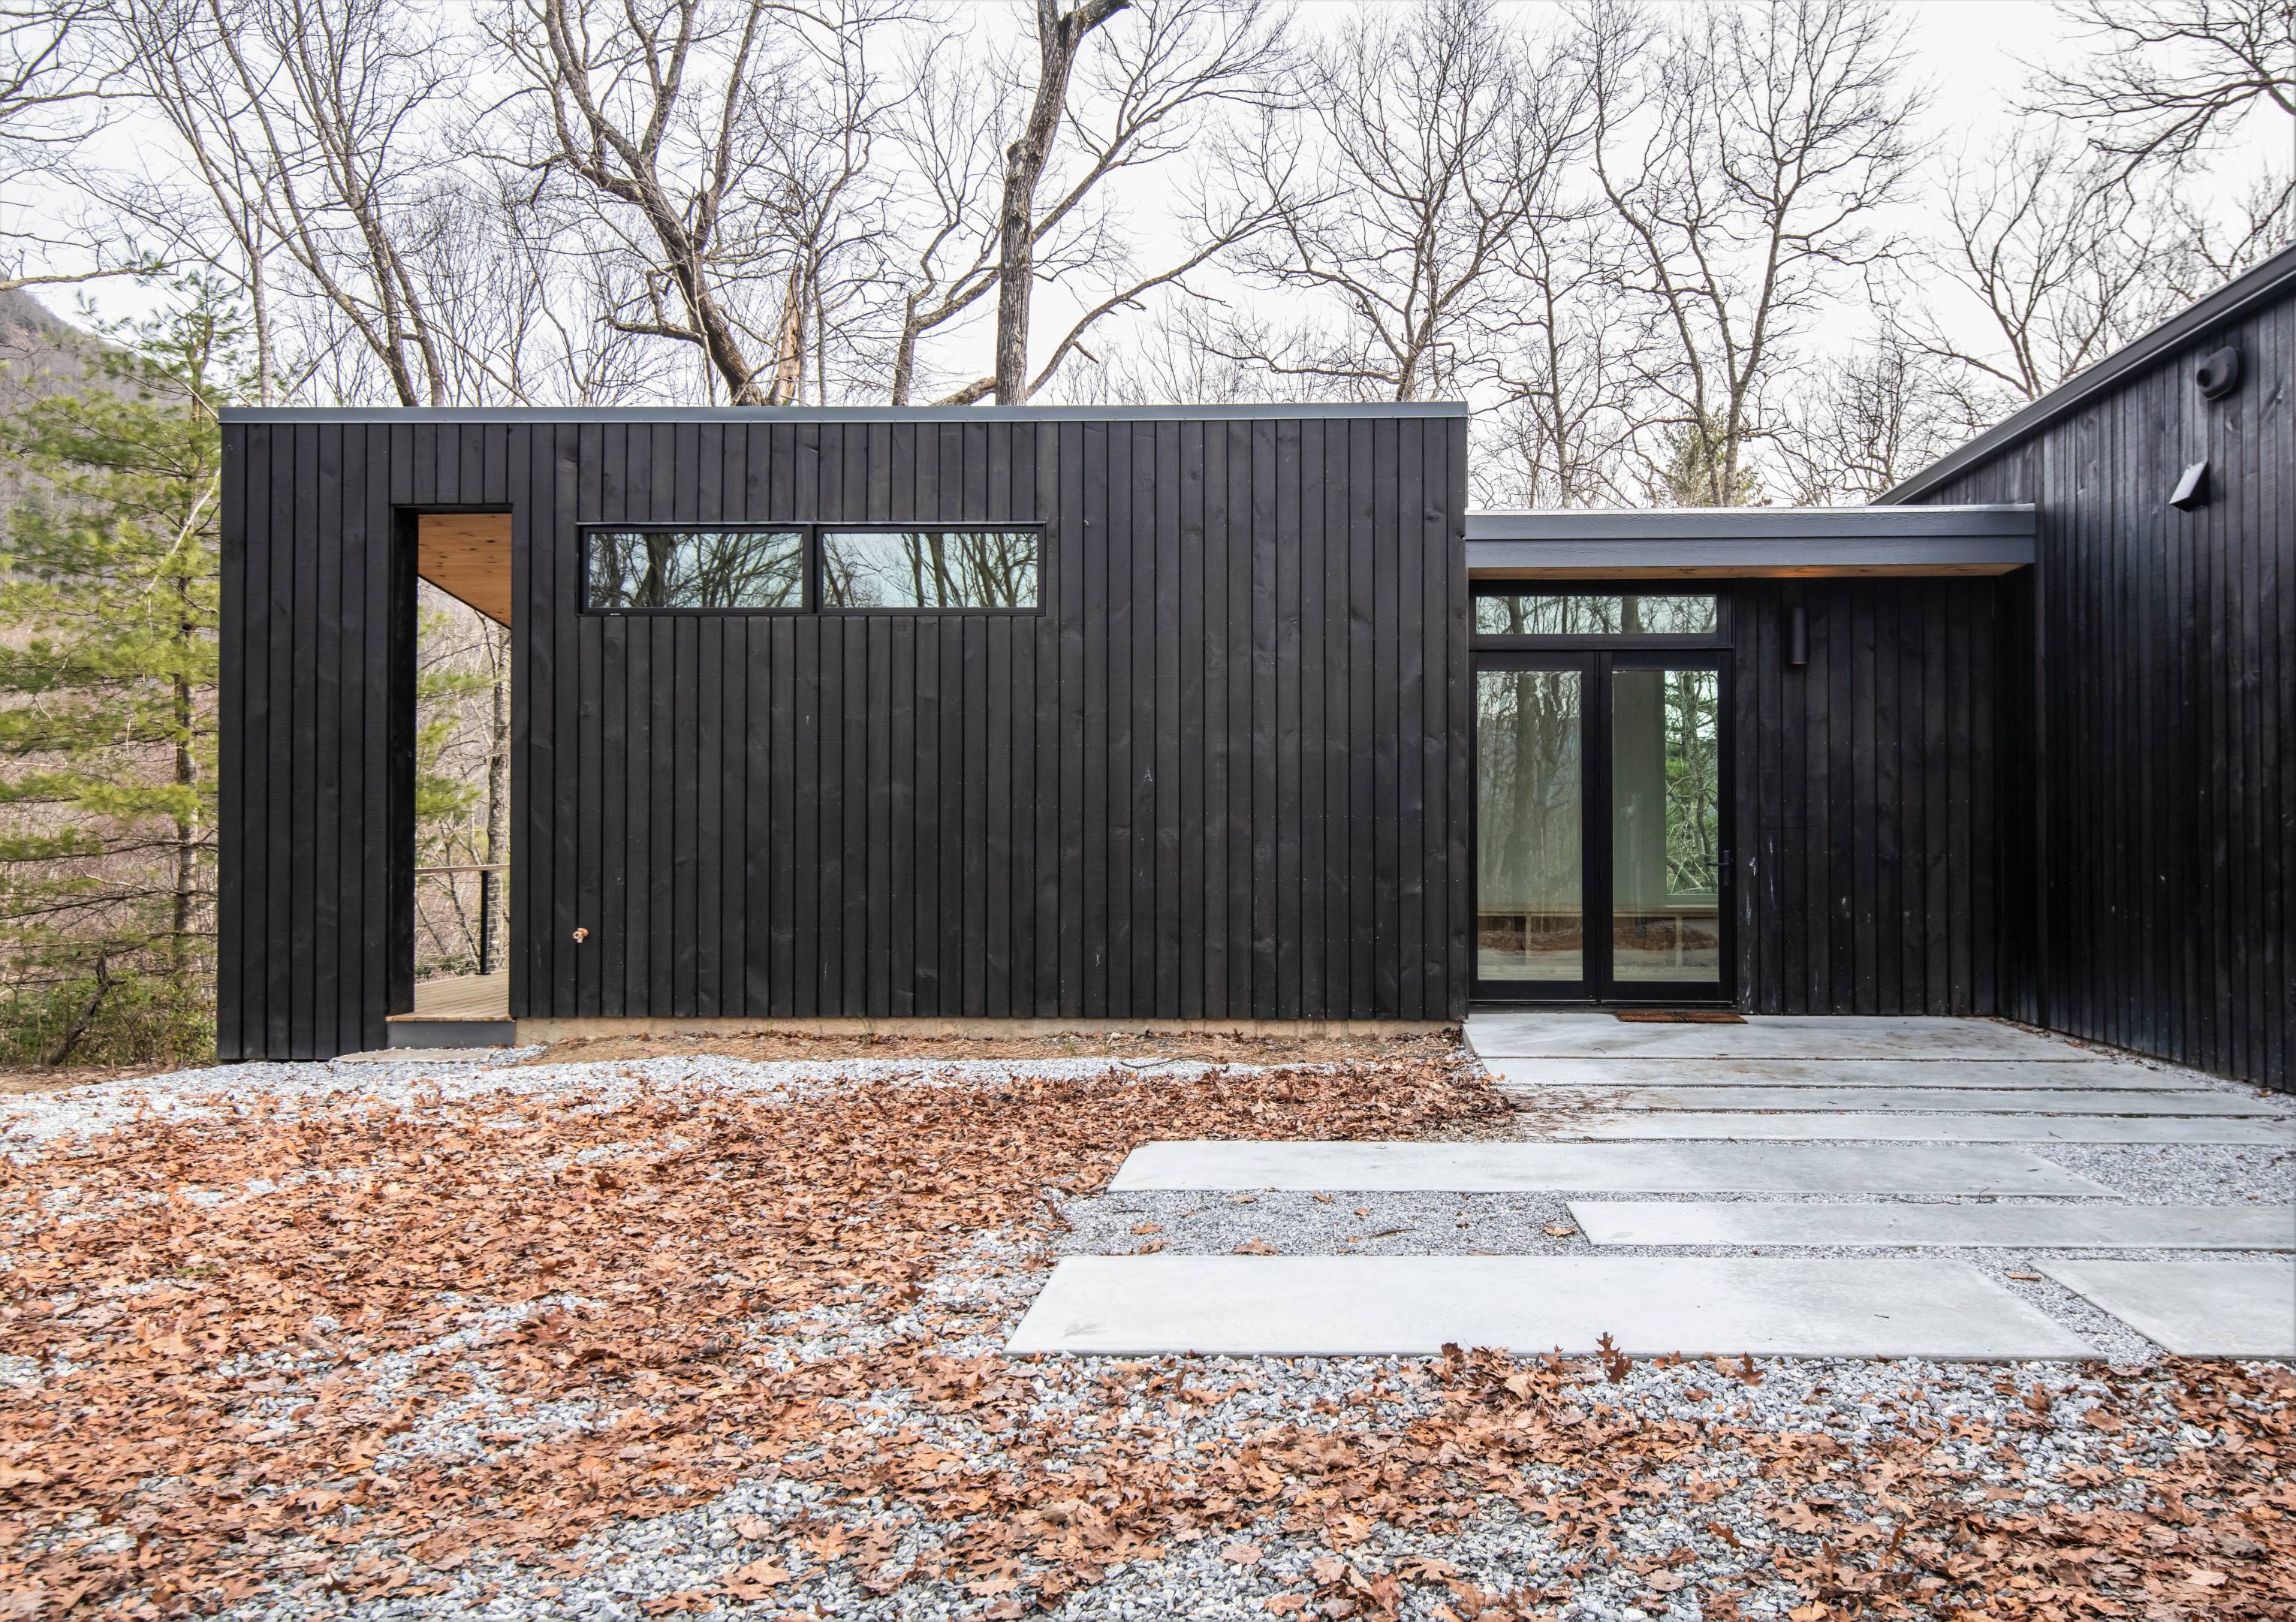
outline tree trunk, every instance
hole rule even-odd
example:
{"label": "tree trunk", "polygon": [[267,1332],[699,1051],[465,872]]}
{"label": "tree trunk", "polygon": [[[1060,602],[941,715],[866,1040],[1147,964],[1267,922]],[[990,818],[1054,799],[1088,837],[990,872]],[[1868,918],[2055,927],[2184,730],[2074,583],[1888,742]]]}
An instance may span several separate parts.
{"label": "tree trunk", "polygon": [[[193,614],[191,579],[179,575],[176,583],[178,603],[178,622],[176,633],[179,664],[171,693],[175,734],[173,779],[188,802],[197,773],[192,744],[195,716],[193,691],[186,666],[200,634]],[[180,812],[174,820],[173,881],[168,957],[173,979],[181,987],[191,965],[190,945],[196,887],[196,865],[199,824],[195,815]]]}
{"label": "tree trunk", "polygon": [[1063,16],[1058,10],[1058,0],[1037,0],[1037,29],[1040,57],[1039,79],[1023,132],[1009,147],[999,213],[999,278],[994,367],[996,400],[1001,405],[1024,405],[1028,397],[1028,350],[1037,190],[1053,150],[1078,49],[1085,36],[1132,0],[1083,0]]}
{"label": "tree trunk", "polygon": [[[507,750],[510,729],[510,683],[508,632],[489,629],[494,671],[490,733],[487,775],[487,812],[484,863],[491,866],[507,862],[510,831]],[[484,927],[488,947],[480,966],[480,973],[497,972],[506,961],[507,873],[494,873],[482,887],[487,912]]]}
{"label": "tree trunk", "polygon": [[[198,827],[195,818],[180,814],[174,821],[174,864],[168,955],[170,971],[179,985],[188,969],[194,897]],[[190,738],[193,700],[189,679],[179,676],[174,684],[173,694],[177,732],[174,767],[175,782],[188,793],[194,781],[195,769]]]}
{"label": "tree trunk", "polygon": [[775,343],[775,367],[767,402],[775,406],[798,405],[803,380],[805,350],[804,324],[807,277],[802,261],[791,273],[785,288],[783,308]]}
{"label": "tree trunk", "polygon": [[258,404],[266,406],[275,405],[275,378],[273,336],[265,261],[260,254],[250,254],[249,291],[256,349]]}
{"label": "tree trunk", "polygon": [[913,386],[915,359],[920,333],[916,310],[918,298],[913,291],[905,299],[902,325],[895,353],[889,403],[896,407],[908,405]]}

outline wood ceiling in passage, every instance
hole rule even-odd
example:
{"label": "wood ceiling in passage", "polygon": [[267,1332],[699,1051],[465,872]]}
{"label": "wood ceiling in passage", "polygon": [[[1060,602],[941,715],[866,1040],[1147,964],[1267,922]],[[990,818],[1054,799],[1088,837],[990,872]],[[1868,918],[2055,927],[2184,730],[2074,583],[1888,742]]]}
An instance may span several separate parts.
{"label": "wood ceiling in passage", "polygon": [[424,514],[418,517],[417,572],[424,580],[505,627],[512,622],[512,515],[506,512]]}

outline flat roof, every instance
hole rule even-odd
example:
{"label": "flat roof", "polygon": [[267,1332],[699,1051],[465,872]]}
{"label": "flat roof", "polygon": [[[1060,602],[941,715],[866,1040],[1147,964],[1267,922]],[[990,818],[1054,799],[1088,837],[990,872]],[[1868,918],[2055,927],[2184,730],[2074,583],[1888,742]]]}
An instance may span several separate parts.
{"label": "flat roof", "polygon": [[1718,578],[1847,575],[2002,574],[2034,561],[2035,516],[2030,504],[1985,505],[1807,508],[1692,508],[1470,513],[1465,525],[1469,574],[1480,578],[1627,578],[1658,576]]}
{"label": "flat roof", "polygon": [[2284,248],[2127,346],[2081,372],[1985,432],[1876,498],[1882,504],[1910,503],[1968,469],[2005,451],[2175,350],[2207,335],[2210,329],[2243,315],[2257,305],[2296,293],[2296,244]]}
{"label": "flat roof", "polygon": [[270,424],[403,422],[463,425],[535,423],[791,422],[889,422],[1203,421],[1395,418],[1401,419],[1464,418],[1470,410],[1464,402],[1386,402],[1353,405],[1315,403],[1139,406],[976,406],[783,407],[779,406],[475,407],[452,406],[226,406],[219,415],[224,423]]}

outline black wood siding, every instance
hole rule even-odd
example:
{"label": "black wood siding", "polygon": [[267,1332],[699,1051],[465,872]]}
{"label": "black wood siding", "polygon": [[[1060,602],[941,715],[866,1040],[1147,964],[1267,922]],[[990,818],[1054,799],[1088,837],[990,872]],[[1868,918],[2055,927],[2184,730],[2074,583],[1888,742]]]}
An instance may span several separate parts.
{"label": "black wood siding", "polygon": [[[2296,1086],[2291,876],[2296,868],[2296,438],[2289,397],[2296,364],[2296,300],[2284,296],[2193,340],[1921,497],[1929,502],[2030,501],[2038,506],[2040,547],[2020,627],[2021,664],[2004,692],[2021,701],[2030,749],[2021,764],[2004,947],[2005,1012],[2057,1029],[2281,1089]],[[2246,379],[2227,398],[2205,401],[2192,377],[2199,357],[2228,342],[2243,350]],[[2188,513],[2166,505],[2182,467],[2208,460],[2212,499]]]}
{"label": "black wood siding", "polygon": [[[742,413],[671,421],[235,422],[226,429],[222,1054],[304,1057],[375,1045],[410,996],[411,510],[507,506],[513,513],[515,626],[512,1007],[516,1016],[1456,1019],[1467,991],[1464,417],[842,419]],[[577,612],[578,522],[641,520],[1029,520],[1047,525],[1040,615],[585,616]]]}
{"label": "black wood siding", "polygon": [[[318,1056],[382,1045],[385,1014],[411,1002],[413,951],[412,868],[414,545],[408,519],[394,508],[394,491],[411,488],[414,436],[376,424],[348,422],[225,430],[221,578],[217,1047],[221,1058]],[[474,479],[472,501],[507,499],[498,459],[490,487]]]}
{"label": "black wood siding", "polygon": [[[1988,1014],[1999,1009],[2000,772],[2012,763],[2002,732],[2002,594],[2014,589],[2006,578],[1821,579],[1741,582],[1731,592],[1739,1004],[1751,1012]],[[1808,664],[1785,664],[1788,615],[1796,604],[1808,612]]]}

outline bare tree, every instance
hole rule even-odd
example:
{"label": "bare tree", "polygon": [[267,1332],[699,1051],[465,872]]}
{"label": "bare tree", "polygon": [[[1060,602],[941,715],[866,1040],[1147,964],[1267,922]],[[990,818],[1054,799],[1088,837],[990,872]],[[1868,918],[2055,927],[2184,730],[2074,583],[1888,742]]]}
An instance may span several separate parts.
{"label": "bare tree", "polygon": [[[1279,100],[1292,56],[1283,13],[1262,0],[1131,0],[1116,25],[1096,28],[1095,51],[1075,53],[1066,71],[1064,116],[1054,121],[1044,162],[1037,163],[1030,133],[1047,103],[1042,29],[1059,17],[1038,12],[1037,64],[988,78],[940,53],[922,61],[899,138],[914,173],[903,225],[909,248],[897,276],[898,315],[891,363],[891,400],[905,405],[919,386],[924,343],[972,317],[995,292],[996,332],[991,370],[947,390],[941,403],[1024,401],[1043,389],[1100,322],[1187,279],[1225,250],[1266,226],[1266,202],[1226,184],[1222,114]],[[1173,246],[1144,265],[1107,193],[1113,179],[1167,163],[1193,147],[1204,157],[1193,184],[1170,209]],[[1058,283],[1071,290],[1089,278],[1071,320],[1029,374],[1035,285]],[[1025,192],[1030,223],[1016,245],[1009,213]],[[991,132],[1021,122],[1022,135],[997,154]]]}
{"label": "bare tree", "polygon": [[1970,430],[1960,391],[1939,371],[1940,362],[1885,318],[1877,335],[1846,356],[1828,361],[1801,381],[1774,438],[1794,505],[1869,503],[1964,441]]}
{"label": "bare tree", "polygon": [[445,403],[455,396],[455,372],[426,283],[431,268],[455,261],[454,213],[439,207],[451,192],[441,127],[458,88],[438,36],[391,0],[108,0],[108,18],[140,94],[174,133],[198,184],[210,198],[227,247],[209,242],[181,207],[182,185],[146,191],[134,176],[109,188],[114,204],[168,237],[168,249],[230,267],[248,289],[255,323],[262,398],[275,396],[281,324],[275,259],[291,272],[294,293],[324,308],[303,334],[313,346],[308,365],[336,365],[355,389],[370,365],[388,395],[406,405]]}
{"label": "bare tree", "polygon": [[1267,127],[1257,143],[1265,189],[1278,201],[1277,226],[1238,258],[1245,273],[1264,285],[1310,299],[1310,311],[1297,320],[1240,320],[1227,340],[1230,353],[1341,397],[1414,399],[1461,390],[1489,361],[1496,334],[1506,322],[1505,277],[1516,239],[1563,217],[1558,199],[1563,167],[1587,135],[1585,82],[1564,56],[1531,54],[1498,22],[1488,0],[1437,0],[1403,17],[1359,12],[1312,58],[1301,97],[1322,140],[1298,162],[1283,129]]}
{"label": "bare tree", "polygon": [[[97,0],[0,0],[0,189],[25,201],[41,176],[54,174],[92,131],[106,74],[94,39]],[[144,255],[130,255],[122,262],[67,266],[54,264],[52,254],[102,240],[80,233],[76,242],[61,231],[34,225],[0,230],[0,292],[32,286],[81,283],[110,275],[146,273],[158,267]]]}
{"label": "bare tree", "polygon": [[1786,0],[1759,12],[1708,9],[1669,32],[1633,6],[1598,0],[1583,14],[1582,38],[1597,104],[1595,170],[1604,197],[1636,248],[1634,286],[1658,308],[1676,354],[1652,382],[1670,401],[1671,437],[1656,475],[1670,482],[1689,469],[1705,481],[1704,501],[1727,505],[1748,489],[1749,446],[1767,431],[1767,390],[1823,305],[1855,274],[1898,250],[1876,211],[1904,196],[1919,144],[1912,128],[1920,97],[1902,81],[1903,22],[1869,0]]}
{"label": "bare tree", "polygon": [[1021,133],[1008,147],[997,217],[998,246],[996,324],[994,374],[997,403],[1008,406],[1026,402],[1030,298],[1033,290],[1037,190],[1053,152],[1078,54],[1086,36],[1132,0],[1080,0],[1063,12],[1060,0],[1035,0],[1034,15],[1038,65],[1036,81]]}
{"label": "bare tree", "polygon": [[1979,319],[1953,319],[1932,294],[1923,313],[1900,324],[1924,352],[1955,366],[1964,389],[1964,416],[1972,429],[1995,419],[2004,408],[2038,397],[2163,319],[2184,302],[2170,286],[2169,271],[2181,245],[2177,223],[2137,188],[2119,184],[2110,168],[2047,131],[2022,130],[1980,162],[1956,166],[1942,193],[1946,242],[1932,263],[1939,285],[1957,289]]}
{"label": "bare tree", "polygon": [[2224,139],[2236,122],[2260,107],[2288,115],[2287,137],[2296,142],[2296,0],[2064,0],[2059,11],[2075,33],[2092,43],[2089,55],[2069,65],[2041,64],[2036,74],[2032,106],[2087,126],[2090,145],[2113,163],[2117,178],[2126,180],[2148,164],[2185,164]]}
{"label": "bare tree", "polygon": [[890,404],[908,405],[919,382],[921,350],[931,334],[965,315],[996,284],[996,235],[994,209],[1002,164],[996,132],[1005,125],[1013,97],[1009,79],[978,71],[975,62],[958,60],[965,40],[945,38],[914,58],[910,65],[913,89],[896,118],[893,137],[908,175],[898,201],[893,255],[898,261],[887,273],[894,286],[896,321],[888,365]]}
{"label": "bare tree", "polygon": [[1299,379],[1272,379],[1265,369],[1220,351],[1226,315],[1224,303],[1202,293],[1178,288],[1156,299],[1127,343],[1106,347],[1052,379],[1044,395],[1061,403],[1077,405],[1242,404],[1311,397]]}
{"label": "bare tree", "polygon": [[526,86],[508,120],[529,136],[525,150],[506,154],[544,177],[571,179],[641,267],[631,307],[611,316],[619,331],[692,346],[734,404],[785,404],[794,397],[796,348],[807,284],[790,251],[787,178],[772,160],[789,150],[790,111],[806,104],[801,86],[824,62],[835,63],[854,35],[898,15],[898,1],[832,0],[818,7],[752,0],[518,0],[495,30]]}
{"label": "bare tree", "polygon": [[882,26],[888,17],[848,6],[835,27],[816,29],[804,72],[785,77],[774,117],[759,121],[757,188],[766,233],[764,263],[772,272],[778,307],[770,329],[771,401],[792,404],[809,392],[816,403],[873,393],[882,385],[882,363],[871,337],[882,308],[899,176],[879,154],[915,88],[904,73],[878,66],[898,30]]}
{"label": "bare tree", "polygon": [[2194,302],[2296,239],[2296,176],[2285,180],[2269,175],[2259,176],[2222,208],[2209,209],[2179,201],[2175,207],[2181,237],[2167,269],[2167,284],[2180,302]]}
{"label": "bare tree", "polygon": [[1521,233],[1511,252],[1510,324],[1496,366],[1503,402],[1492,418],[1475,470],[1480,499],[1491,504],[1537,509],[1630,504],[1635,497],[1627,479],[1633,450],[1650,426],[1652,403],[1646,380],[1662,366],[1663,337],[1653,307],[1628,294],[1616,222],[1599,215],[1564,227]]}

